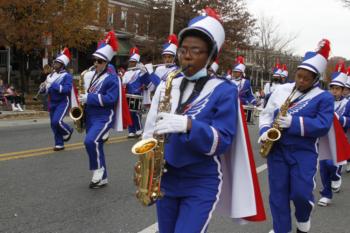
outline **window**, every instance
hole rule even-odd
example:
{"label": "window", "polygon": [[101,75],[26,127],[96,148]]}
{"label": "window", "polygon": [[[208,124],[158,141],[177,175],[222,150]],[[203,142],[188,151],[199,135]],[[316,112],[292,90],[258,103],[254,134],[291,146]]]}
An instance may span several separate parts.
{"label": "window", "polygon": [[139,31],[139,13],[135,13],[134,24],[135,34],[137,35]]}
{"label": "window", "polygon": [[124,32],[127,28],[127,11],[126,9],[122,9],[121,14],[121,21],[123,22],[123,26]]}

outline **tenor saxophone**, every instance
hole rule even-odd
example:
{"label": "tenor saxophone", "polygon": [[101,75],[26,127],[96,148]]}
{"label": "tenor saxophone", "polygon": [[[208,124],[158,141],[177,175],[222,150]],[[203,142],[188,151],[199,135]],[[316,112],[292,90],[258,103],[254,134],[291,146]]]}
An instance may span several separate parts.
{"label": "tenor saxophone", "polygon": [[[78,133],[82,133],[84,131],[85,127],[84,109],[84,105],[80,103],[79,104],[79,105],[70,109],[69,115],[70,117],[73,121],[76,129]],[[78,95],[83,94],[85,94],[84,75],[88,72],[92,70],[96,67],[95,66],[91,66],[91,67],[85,70],[80,74],[79,81],[77,89],[78,89]]]}
{"label": "tenor saxophone", "polygon": [[[164,195],[161,191],[160,186],[161,182],[161,178],[164,171],[165,160],[164,157],[164,153],[165,135],[154,135],[154,138],[145,139],[138,142],[132,147],[132,153],[138,156],[139,160],[135,164],[134,178],[134,182],[137,187],[136,198],[145,206],[149,206],[153,204]],[[182,69],[178,69],[168,74],[165,85],[165,93],[162,99],[159,103],[158,108],[158,112],[171,112],[171,99],[172,81],[177,75],[183,71]]]}
{"label": "tenor saxophone", "polygon": [[297,90],[296,87],[292,92],[287,98],[285,102],[281,105],[280,110],[277,115],[273,123],[271,128],[267,131],[267,140],[266,140],[261,144],[259,152],[260,154],[263,158],[267,158],[275,142],[279,140],[281,136],[281,133],[282,129],[278,123],[277,120],[280,116],[286,116],[288,110],[290,106],[292,99],[295,94]]}

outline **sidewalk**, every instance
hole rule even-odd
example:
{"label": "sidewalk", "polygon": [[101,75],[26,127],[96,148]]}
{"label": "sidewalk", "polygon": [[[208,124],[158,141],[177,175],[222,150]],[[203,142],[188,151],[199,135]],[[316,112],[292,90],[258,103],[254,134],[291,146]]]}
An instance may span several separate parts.
{"label": "sidewalk", "polygon": [[49,113],[45,111],[27,110],[26,110],[22,112],[4,111],[0,111],[1,112],[0,117],[0,121],[3,120],[20,120],[38,118],[44,118],[49,116]]}

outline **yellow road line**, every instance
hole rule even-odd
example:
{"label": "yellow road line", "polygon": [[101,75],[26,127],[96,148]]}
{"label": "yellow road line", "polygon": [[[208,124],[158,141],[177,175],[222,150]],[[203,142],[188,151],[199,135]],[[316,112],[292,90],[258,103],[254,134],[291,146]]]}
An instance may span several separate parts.
{"label": "yellow road line", "polygon": [[[34,152],[28,153],[28,151],[21,151],[26,153],[20,153],[4,156],[6,154],[0,154],[0,161],[12,160],[15,159],[31,157],[56,153],[56,152],[52,150],[51,146],[48,150],[43,151],[38,149],[38,150]],[[84,148],[85,146],[84,147],[83,143],[73,143],[75,144],[70,144],[66,146],[64,151],[70,151]],[[106,143],[109,144],[117,143],[127,141],[129,140],[125,137],[114,137],[116,138],[112,138]]]}
{"label": "yellow road line", "polygon": [[[45,147],[43,148],[33,149],[21,151],[5,153],[4,154],[0,154],[0,157],[7,157],[7,156],[23,154],[39,152],[45,151],[49,151],[53,149],[53,147]],[[75,147],[73,146],[82,145],[84,144],[81,142],[77,143],[67,144],[66,143],[65,148]],[[121,139],[126,139],[125,135],[124,137],[113,137],[108,140],[111,141]]]}

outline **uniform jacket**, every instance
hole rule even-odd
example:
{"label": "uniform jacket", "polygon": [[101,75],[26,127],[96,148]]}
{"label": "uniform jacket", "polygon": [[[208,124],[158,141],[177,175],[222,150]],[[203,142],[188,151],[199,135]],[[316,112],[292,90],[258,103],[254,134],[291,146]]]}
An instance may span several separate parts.
{"label": "uniform jacket", "polygon": [[[317,151],[316,144],[318,138],[327,134],[333,122],[334,106],[334,98],[330,93],[322,90],[318,87],[315,87],[304,95],[300,92],[296,93],[291,102],[293,102],[288,111],[292,116],[292,122],[290,127],[286,129],[283,129],[281,138],[277,143],[287,146],[291,146],[294,150],[301,149],[309,150],[315,152]],[[288,83],[280,86],[273,92],[268,103],[267,104],[265,109],[261,112],[259,121],[260,135],[270,128],[278,112],[280,107],[285,101],[292,91],[296,83]]]}
{"label": "uniform jacket", "polygon": [[84,84],[88,94],[85,111],[86,110],[90,116],[109,116],[111,111],[111,110],[115,112],[120,91],[120,86],[118,78],[110,72],[106,72],[102,75],[95,82],[91,83],[94,79],[96,71],[88,71],[84,76]]}
{"label": "uniform jacket", "polygon": [[232,80],[233,83],[236,84],[239,94],[239,96],[240,100],[243,105],[253,104],[254,105],[256,104],[256,100],[253,94],[251,87],[250,81],[247,79],[242,78],[239,80]]}
{"label": "uniform jacket", "polygon": [[51,103],[59,102],[63,101],[67,101],[67,97],[69,97],[71,93],[72,85],[72,75],[63,69],[62,71],[52,73],[47,76],[47,83],[46,90],[50,98]]}

